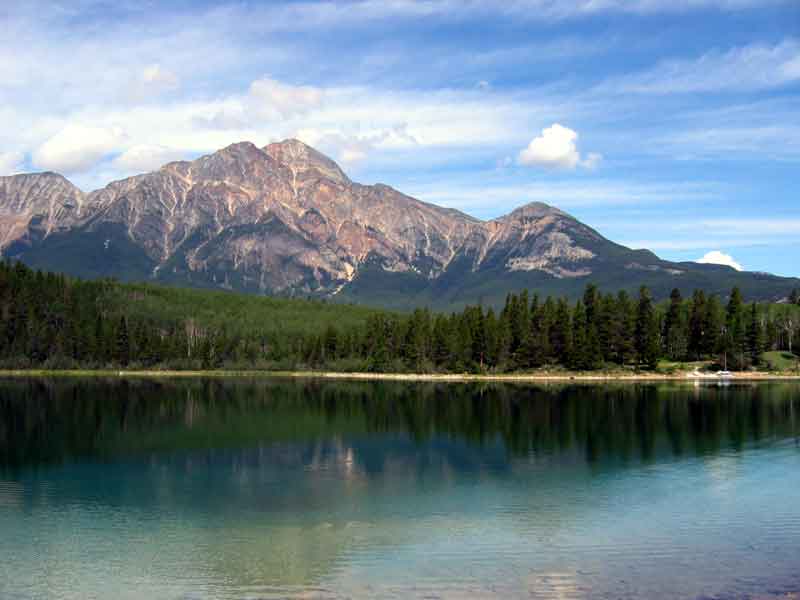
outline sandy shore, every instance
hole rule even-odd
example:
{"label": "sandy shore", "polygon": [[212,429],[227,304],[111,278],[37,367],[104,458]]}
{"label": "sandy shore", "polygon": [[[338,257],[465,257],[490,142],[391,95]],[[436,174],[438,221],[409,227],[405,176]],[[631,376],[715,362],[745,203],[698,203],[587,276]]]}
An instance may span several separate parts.
{"label": "sandy shore", "polygon": [[494,375],[454,374],[420,374],[308,371],[213,370],[205,371],[133,370],[0,370],[0,377],[111,377],[134,378],[228,378],[237,377],[260,378],[317,378],[337,380],[350,380],[446,382],[636,382],[678,381],[689,382],[693,381],[716,383],[722,381],[769,381],[800,380],[800,375],[790,373],[736,372],[731,379],[722,380],[712,377],[694,377],[689,371],[669,374],[596,372],[592,373],[546,372]]}

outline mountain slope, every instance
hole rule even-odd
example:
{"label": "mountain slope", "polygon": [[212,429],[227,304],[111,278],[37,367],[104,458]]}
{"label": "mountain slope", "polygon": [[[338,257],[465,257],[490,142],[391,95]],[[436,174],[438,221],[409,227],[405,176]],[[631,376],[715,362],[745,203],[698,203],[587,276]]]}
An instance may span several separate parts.
{"label": "mountain slope", "polygon": [[727,267],[663,261],[649,251],[631,250],[610,241],[566,213],[542,203],[531,203],[495,220],[483,222],[457,211],[422,202],[384,185],[365,186],[351,181],[335,162],[295,139],[260,147],[243,141],[191,162],[172,162],[156,171],[112,183],[86,195],[58,174],[47,173],[0,177],[0,250],[5,257],[19,259],[33,266],[90,277],[113,276],[129,280],[150,279],[184,285],[221,288],[275,295],[313,295],[395,307],[426,305],[448,307],[477,302],[499,303],[508,291],[526,287],[546,293],[578,294],[589,280],[606,289],[630,289],[646,283],[661,297],[677,286],[687,292],[696,287],[723,293],[738,284],[749,297],[774,300],[786,296],[800,281],[761,274],[739,273]]}

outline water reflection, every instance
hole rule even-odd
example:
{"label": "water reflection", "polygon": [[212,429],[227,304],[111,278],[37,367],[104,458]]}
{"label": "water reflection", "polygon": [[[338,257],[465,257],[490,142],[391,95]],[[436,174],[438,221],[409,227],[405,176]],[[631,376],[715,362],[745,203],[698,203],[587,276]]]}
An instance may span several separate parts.
{"label": "water reflection", "polygon": [[[242,447],[285,441],[309,441],[333,438],[395,433],[420,443],[438,439],[456,440],[485,449],[498,446],[499,454],[521,455],[578,452],[590,463],[603,459],[650,461],[666,453],[676,456],[712,454],[726,448],[740,449],[750,441],[797,437],[800,396],[795,385],[778,383],[705,388],[700,395],[694,387],[677,384],[601,386],[537,386],[376,383],[331,383],[263,380],[241,381],[218,380],[200,381],[7,380],[0,382],[0,468],[5,469],[70,460],[76,457],[110,458],[126,454],[207,448]],[[366,457],[361,467],[370,472],[383,467]],[[457,468],[468,468],[466,456],[452,456]]]}
{"label": "water reflection", "polygon": [[117,597],[121,598],[558,597],[745,597],[754,593],[800,590],[800,451],[798,447],[800,387],[783,383],[696,389],[686,385],[538,386],[308,382],[285,380],[151,380],[131,381],[18,379],[0,383],[0,597],[51,598]]}

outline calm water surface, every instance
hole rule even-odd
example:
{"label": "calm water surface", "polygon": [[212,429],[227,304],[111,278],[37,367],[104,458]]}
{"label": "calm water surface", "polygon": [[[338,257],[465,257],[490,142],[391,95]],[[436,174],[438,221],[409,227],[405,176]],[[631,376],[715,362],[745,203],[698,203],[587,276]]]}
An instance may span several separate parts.
{"label": "calm water surface", "polygon": [[291,382],[278,380],[202,381],[0,380],[0,599],[511,598],[774,598],[800,591],[800,385],[778,383],[697,388],[681,384],[549,387],[449,384]]}

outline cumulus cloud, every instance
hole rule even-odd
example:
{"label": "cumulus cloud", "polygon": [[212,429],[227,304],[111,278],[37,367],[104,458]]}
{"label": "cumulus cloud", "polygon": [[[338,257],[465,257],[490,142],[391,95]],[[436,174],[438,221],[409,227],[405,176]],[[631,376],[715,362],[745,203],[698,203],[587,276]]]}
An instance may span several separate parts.
{"label": "cumulus cloud", "polygon": [[543,129],[540,136],[534,138],[527,147],[520,152],[518,158],[519,163],[526,166],[540,166],[552,168],[558,168],[573,169],[579,166],[591,169],[596,168],[602,159],[601,155],[597,153],[590,153],[583,159],[577,148],[578,132],[554,122],[550,127]]}
{"label": "cumulus cloud", "polygon": [[179,160],[185,157],[185,153],[176,149],[158,145],[139,144],[131,147],[126,150],[113,161],[113,166],[122,171],[136,173],[155,170],[167,163],[172,161]]}
{"label": "cumulus cloud", "polygon": [[694,261],[695,262],[703,264],[712,264],[729,266],[738,271],[742,271],[743,269],[742,265],[738,262],[734,260],[732,256],[717,250],[708,252],[702,257]]}
{"label": "cumulus cloud", "polygon": [[11,175],[20,172],[22,169],[22,165],[24,160],[24,156],[21,152],[11,151],[9,152],[0,152],[0,176],[7,175]]}
{"label": "cumulus cloud", "polygon": [[63,128],[44,142],[33,152],[32,159],[33,164],[39,168],[67,173],[73,173],[88,170],[106,156],[115,151],[124,140],[126,136],[120,127],[108,127],[90,126],[79,124],[68,124]]}
{"label": "cumulus cloud", "polygon": [[323,91],[319,88],[308,86],[296,86],[288,84],[269,78],[263,78],[252,82],[249,91],[250,106],[258,116],[271,117],[276,113],[282,117],[287,118],[307,113],[321,105],[323,97]]}

